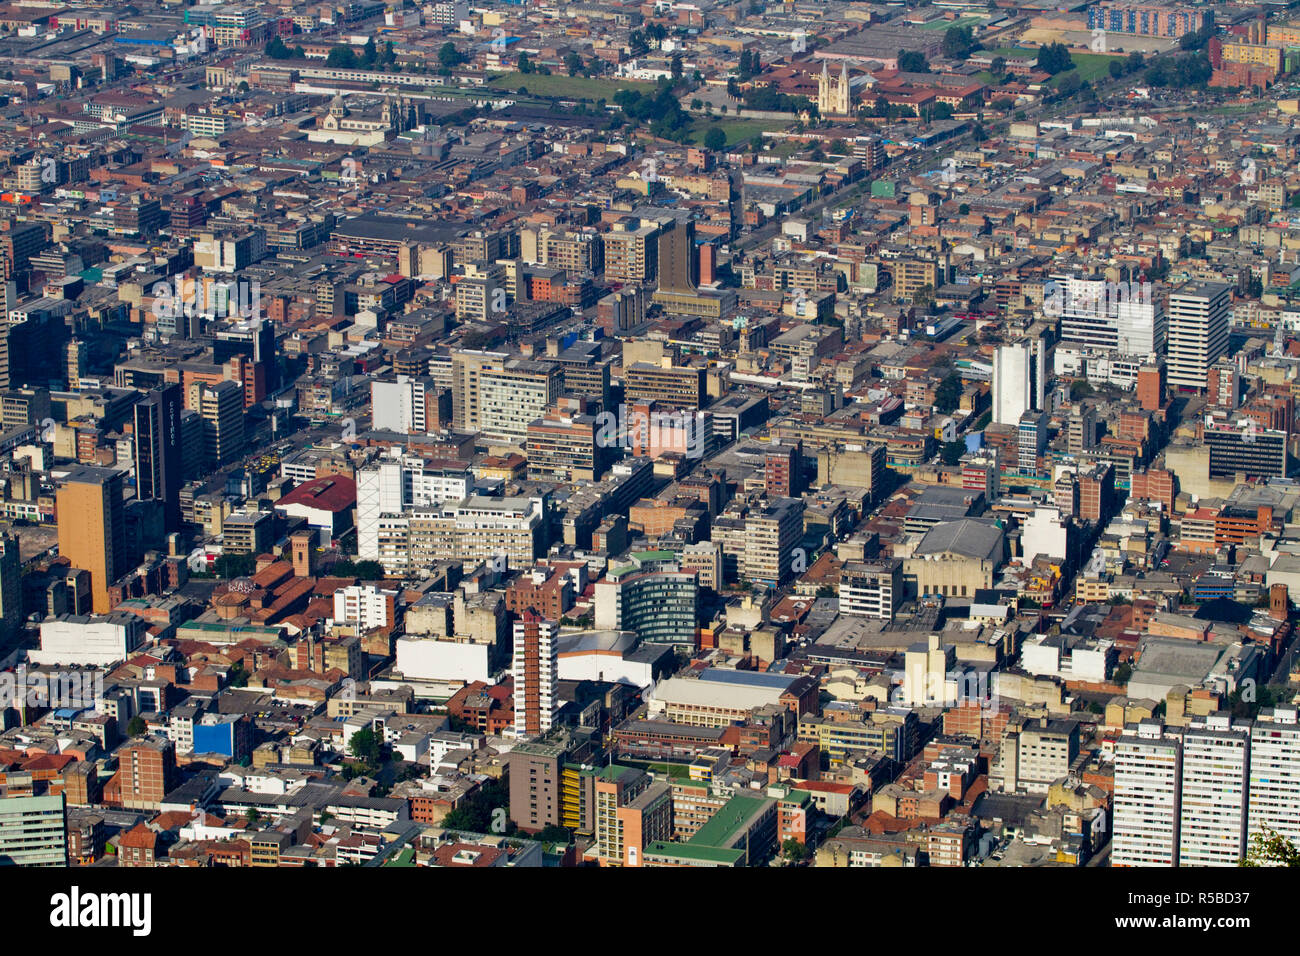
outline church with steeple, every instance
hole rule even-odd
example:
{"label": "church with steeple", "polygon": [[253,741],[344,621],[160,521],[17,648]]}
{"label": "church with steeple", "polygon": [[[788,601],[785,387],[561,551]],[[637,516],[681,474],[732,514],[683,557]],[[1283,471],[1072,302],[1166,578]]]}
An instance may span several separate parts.
{"label": "church with steeple", "polygon": [[823,60],[823,69],[818,81],[818,95],[817,102],[819,113],[823,116],[846,116],[852,113],[852,93],[847,63],[843,63],[838,78],[832,78],[827,61]]}

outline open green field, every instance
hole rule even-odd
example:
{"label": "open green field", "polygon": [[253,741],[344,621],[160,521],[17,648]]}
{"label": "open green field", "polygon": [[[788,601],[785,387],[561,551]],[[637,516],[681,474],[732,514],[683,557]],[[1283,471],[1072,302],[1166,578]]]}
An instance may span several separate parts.
{"label": "open green field", "polygon": [[984,18],[975,16],[965,16],[952,21],[939,19],[923,25],[922,29],[931,30],[940,30],[945,31],[951,28],[965,26],[969,26],[973,27],[984,22]]}
{"label": "open green field", "polygon": [[713,118],[696,116],[688,139],[691,144],[702,144],[708,131],[715,126],[721,127],[727,137],[727,146],[733,146],[747,142],[754,136],[768,130],[774,131],[783,130],[795,122],[793,116],[789,124],[774,120],[750,119],[728,119],[715,114]]}
{"label": "open green field", "polygon": [[1050,82],[1054,86],[1059,85],[1061,80],[1072,73],[1078,76],[1081,81],[1092,83],[1099,79],[1108,77],[1108,66],[1110,61],[1117,60],[1123,62],[1125,55],[1115,55],[1071,52],[1071,58],[1075,65],[1074,69],[1055,75]]}
{"label": "open green field", "polygon": [[489,89],[513,92],[524,86],[530,94],[543,97],[596,100],[602,99],[611,100],[619,90],[633,90],[644,93],[651,93],[656,89],[655,84],[637,81],[574,77],[556,74],[547,75],[535,73],[527,74],[513,72],[494,75],[487,85]]}

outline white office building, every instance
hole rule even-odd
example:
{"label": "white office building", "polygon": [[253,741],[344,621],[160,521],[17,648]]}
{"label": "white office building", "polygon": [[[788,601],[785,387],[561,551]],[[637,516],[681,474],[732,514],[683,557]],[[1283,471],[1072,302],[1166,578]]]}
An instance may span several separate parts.
{"label": "white office building", "polygon": [[1045,311],[1060,314],[1060,334],[1062,343],[1075,343],[1097,353],[1144,357],[1164,350],[1167,335],[1167,316],[1161,304],[1156,301],[1152,283],[1132,281],[1116,282],[1056,275],[1052,281],[1056,284],[1045,291]]}
{"label": "white office building", "polygon": [[1245,852],[1246,838],[1248,775],[1251,736],[1248,722],[1233,722],[1229,714],[1219,713],[1194,722],[1182,735],[1182,781],[1179,829],[1180,837],[1179,866],[1236,866]]}
{"label": "white office building", "polygon": [[1179,813],[1179,797],[1181,778],[1181,743],[1177,735],[1167,735],[1160,720],[1143,720],[1118,739],[1115,750],[1113,830],[1111,866],[1171,867],[1178,865]]}
{"label": "white office building", "polygon": [[373,585],[353,585],[337,589],[333,594],[334,610],[333,619],[336,624],[350,625],[363,632],[376,628],[394,626],[396,591],[381,589]]}
{"label": "white office building", "polygon": [[433,386],[432,380],[399,376],[396,381],[390,382],[375,380],[371,382],[372,425],[375,430],[390,431],[406,434],[424,434],[430,431],[427,408]]}
{"label": "white office building", "polygon": [[1167,352],[1167,379],[1170,387],[1206,388],[1208,371],[1228,350],[1232,286],[1225,283],[1191,282],[1182,286],[1169,296],[1169,318]]}
{"label": "white office building", "polygon": [[998,424],[1018,425],[1022,416],[1026,411],[1043,409],[1047,374],[1047,347],[1042,339],[998,346],[994,357],[993,372],[993,421]]}
{"label": "white office building", "polygon": [[403,516],[413,508],[462,501],[470,495],[474,478],[468,471],[428,468],[422,459],[407,457],[385,459],[357,471],[357,509],[358,555],[361,559],[382,561],[380,544],[382,519]]}

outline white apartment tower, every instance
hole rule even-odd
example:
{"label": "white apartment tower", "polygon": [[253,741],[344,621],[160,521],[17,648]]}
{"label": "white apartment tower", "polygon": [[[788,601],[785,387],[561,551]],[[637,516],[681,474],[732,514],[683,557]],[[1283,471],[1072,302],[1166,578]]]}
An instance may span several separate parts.
{"label": "white apartment tower", "polygon": [[1018,426],[1025,411],[1043,410],[1047,375],[1046,344],[1040,339],[998,346],[994,357],[992,382],[993,388],[993,419],[995,423]]}
{"label": "white apartment tower", "polygon": [[1182,740],[1182,778],[1179,827],[1179,866],[1236,866],[1245,852],[1251,732],[1247,722],[1233,723],[1228,713],[1218,713],[1194,722],[1185,730]]}
{"label": "white apartment tower", "polygon": [[1111,866],[1173,867],[1178,864],[1179,813],[1179,795],[1181,778],[1181,742],[1177,736],[1166,734],[1160,720],[1142,720],[1117,741],[1115,749],[1113,831]]}
{"label": "white apartment tower", "polygon": [[1171,387],[1206,388],[1208,371],[1228,350],[1231,295],[1232,287],[1227,283],[1191,282],[1182,286],[1169,296],[1169,321],[1167,351],[1167,380]]}
{"label": "white apartment tower", "polygon": [[1269,830],[1280,834],[1300,847],[1300,725],[1295,707],[1276,707],[1261,710],[1251,732],[1250,755],[1248,832],[1251,837]]}

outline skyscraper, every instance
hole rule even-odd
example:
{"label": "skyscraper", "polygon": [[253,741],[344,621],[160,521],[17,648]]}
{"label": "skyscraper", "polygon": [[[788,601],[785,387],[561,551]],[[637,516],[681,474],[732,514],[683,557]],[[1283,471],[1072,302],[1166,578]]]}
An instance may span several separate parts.
{"label": "skyscraper", "polygon": [[1046,357],[1046,344],[1040,339],[998,346],[994,359],[993,376],[993,417],[995,423],[1018,426],[1022,415],[1029,410],[1043,410],[1047,376]]}
{"label": "skyscraper", "polygon": [[1165,734],[1163,724],[1158,720],[1143,720],[1119,738],[1115,745],[1112,866],[1176,866],[1178,862],[1179,812],[1182,748],[1177,736]]}
{"label": "skyscraper", "polygon": [[1230,714],[1218,713],[1194,722],[1184,733],[1182,744],[1182,774],[1179,829],[1180,835],[1179,866],[1235,866],[1245,853],[1247,806],[1247,772],[1250,755],[1250,734],[1248,722],[1233,722]]}
{"label": "skyscraper", "polygon": [[556,685],[558,677],[558,649],[555,624],[542,618],[534,609],[528,608],[514,626],[514,650],[513,665],[514,689],[514,732],[517,737],[534,737],[547,733],[551,728],[558,712]]}
{"label": "skyscraper", "polygon": [[1279,707],[1261,710],[1251,731],[1250,754],[1248,831],[1251,837],[1269,830],[1280,834],[1300,846],[1300,815],[1295,808],[1300,807],[1300,723],[1296,707]]}
{"label": "skyscraper", "polygon": [[179,384],[168,384],[150,392],[134,409],[136,492],[140,500],[160,500],[163,504],[164,529],[167,533],[178,531],[181,525],[180,499],[181,475],[181,426],[182,394]]}
{"label": "skyscraper", "polygon": [[73,567],[90,573],[93,612],[103,615],[111,610],[108,587],[124,573],[130,560],[126,547],[125,517],[122,496],[123,482],[122,473],[116,470],[86,466],[73,471],[58,490],[56,500],[59,552],[68,559]]}
{"label": "skyscraper", "polygon": [[4,649],[12,645],[20,634],[23,627],[21,570],[22,566],[18,540],[15,536],[5,531],[0,533],[0,656],[4,655]]}
{"label": "skyscraper", "polygon": [[213,385],[198,382],[197,410],[203,422],[204,450],[204,460],[208,469],[215,469],[234,460],[244,453],[246,443],[244,413],[243,389],[236,382],[227,380]]}
{"label": "skyscraper", "polygon": [[1170,387],[1206,389],[1209,368],[1227,352],[1229,336],[1229,315],[1232,287],[1225,283],[1189,282],[1170,295],[1167,353],[1167,379]]}
{"label": "skyscraper", "polygon": [[699,261],[695,246],[695,223],[689,219],[661,224],[659,238],[659,274],[658,289],[662,291],[696,293],[699,281]]}

